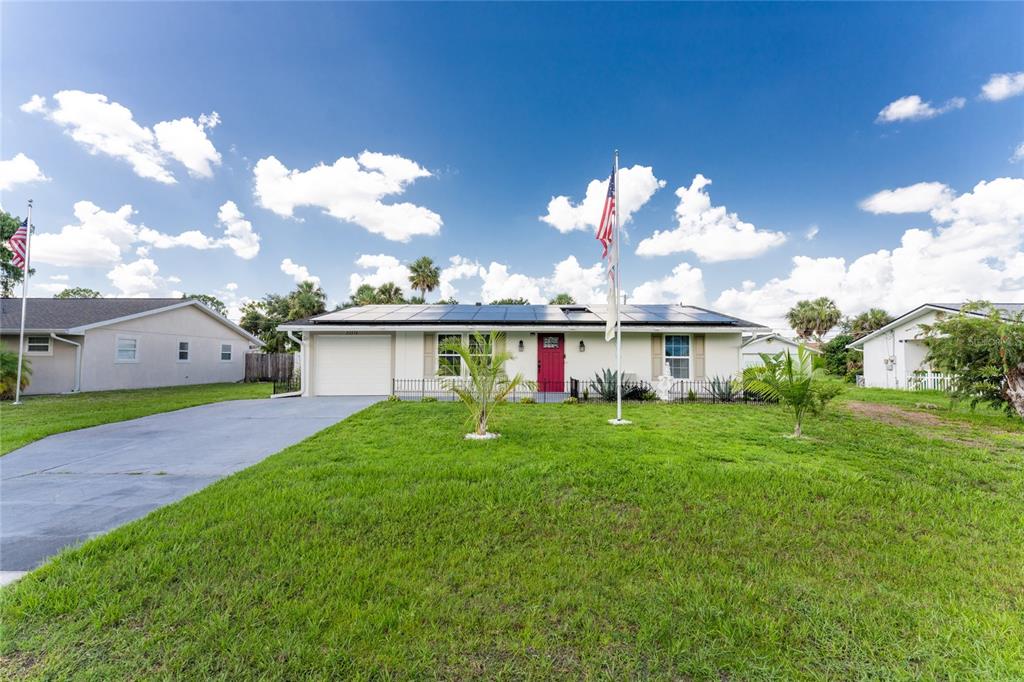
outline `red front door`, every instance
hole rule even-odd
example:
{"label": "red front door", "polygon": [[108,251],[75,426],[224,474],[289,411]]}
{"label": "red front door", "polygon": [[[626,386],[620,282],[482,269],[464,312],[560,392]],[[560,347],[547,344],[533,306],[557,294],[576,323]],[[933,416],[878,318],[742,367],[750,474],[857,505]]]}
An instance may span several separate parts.
{"label": "red front door", "polygon": [[553,334],[539,333],[538,338],[538,369],[537,374],[538,392],[565,392],[564,379],[564,336],[560,334]]}

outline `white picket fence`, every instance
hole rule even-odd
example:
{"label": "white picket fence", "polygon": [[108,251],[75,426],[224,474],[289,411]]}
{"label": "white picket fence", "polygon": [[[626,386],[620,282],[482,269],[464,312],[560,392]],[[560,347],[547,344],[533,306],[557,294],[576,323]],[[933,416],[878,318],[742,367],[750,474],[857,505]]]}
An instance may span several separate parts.
{"label": "white picket fence", "polygon": [[908,379],[908,384],[907,388],[911,390],[934,390],[947,391],[951,389],[952,385],[952,377],[938,372],[918,372],[911,375]]}

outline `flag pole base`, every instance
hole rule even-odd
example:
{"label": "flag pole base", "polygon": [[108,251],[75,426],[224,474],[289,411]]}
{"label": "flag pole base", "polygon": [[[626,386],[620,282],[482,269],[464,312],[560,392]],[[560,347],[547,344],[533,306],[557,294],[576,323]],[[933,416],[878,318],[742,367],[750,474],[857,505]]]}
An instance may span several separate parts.
{"label": "flag pole base", "polygon": [[609,424],[617,426],[626,425],[631,425],[633,422],[629,420],[621,419],[612,419],[608,420]]}

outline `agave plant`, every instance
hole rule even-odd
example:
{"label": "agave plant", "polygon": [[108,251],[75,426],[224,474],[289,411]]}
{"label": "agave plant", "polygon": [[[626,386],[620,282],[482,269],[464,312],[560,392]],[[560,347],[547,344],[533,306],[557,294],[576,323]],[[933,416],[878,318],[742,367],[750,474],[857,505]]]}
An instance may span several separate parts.
{"label": "agave plant", "polygon": [[742,388],[741,382],[730,376],[715,376],[709,380],[709,387],[712,394],[717,401],[726,402],[731,402],[740,396]]}
{"label": "agave plant", "polygon": [[768,400],[781,402],[793,409],[795,420],[793,437],[800,437],[802,433],[802,422],[807,413],[818,415],[828,402],[842,390],[834,384],[826,381],[823,369],[815,368],[814,355],[801,343],[795,355],[788,350],[774,355],[761,353],[763,366],[748,367],[743,376],[747,390]]}
{"label": "agave plant", "polygon": [[[618,376],[616,371],[607,368],[595,373],[592,385],[603,401],[617,401],[617,382]],[[657,394],[650,385],[643,382],[629,381],[624,379],[622,383],[622,396],[624,400],[652,400],[657,398]]]}
{"label": "agave plant", "polygon": [[[14,398],[17,381],[18,353],[0,350],[0,399],[10,400]],[[24,391],[29,385],[32,371],[28,358],[22,358],[21,390]]]}
{"label": "agave plant", "polygon": [[451,337],[441,345],[443,352],[458,354],[468,374],[468,381],[464,378],[452,378],[444,382],[445,388],[455,394],[468,408],[475,435],[479,437],[494,436],[487,431],[488,420],[498,405],[504,403],[517,387],[530,384],[519,373],[510,378],[505,371],[505,363],[514,356],[506,351],[498,350],[503,334],[492,332],[487,336],[475,331],[466,345],[459,337]]}

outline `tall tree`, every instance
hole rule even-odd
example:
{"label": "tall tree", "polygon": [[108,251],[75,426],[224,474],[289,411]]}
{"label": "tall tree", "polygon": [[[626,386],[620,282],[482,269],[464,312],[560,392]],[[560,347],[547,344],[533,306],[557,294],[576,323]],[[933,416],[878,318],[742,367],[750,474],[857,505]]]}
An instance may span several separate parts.
{"label": "tall tree", "polygon": [[406,301],[400,287],[395,282],[386,282],[377,288],[376,293],[377,302],[381,304],[396,304],[405,303]]}
{"label": "tall tree", "polygon": [[350,297],[351,305],[356,306],[369,305],[378,303],[376,290],[371,284],[362,284],[357,289]]}
{"label": "tall tree", "polygon": [[219,299],[211,295],[205,294],[186,294],[182,296],[183,300],[187,299],[199,301],[222,316],[226,317],[228,313],[226,305]]}
{"label": "tall tree", "polygon": [[423,256],[417,259],[410,266],[410,272],[409,281],[412,288],[421,292],[421,296],[424,301],[427,293],[432,291],[440,285],[440,271],[431,258]]}
{"label": "tall tree", "polygon": [[99,292],[90,288],[82,287],[69,287],[54,295],[55,300],[56,299],[92,298],[91,299],[101,298],[102,294]]}
{"label": "tall tree", "polygon": [[800,339],[806,342],[812,340],[815,330],[815,323],[813,309],[809,300],[799,300],[786,314],[786,321]]}
{"label": "tall tree", "polygon": [[[0,210],[0,260],[0,296],[6,298],[13,297],[15,286],[23,280],[23,271],[11,263],[12,253],[6,246],[6,242],[12,237],[21,224],[21,218]],[[34,274],[34,270],[30,270],[30,274]]]}
{"label": "tall tree", "polygon": [[787,313],[786,318],[794,332],[804,341],[814,340],[820,343],[822,339],[842,318],[842,314],[833,300],[827,297],[820,297],[812,300],[801,300]]}
{"label": "tall tree", "polygon": [[894,318],[888,314],[885,310],[877,308],[871,308],[847,320],[844,324],[847,331],[856,339],[871,333],[883,327],[892,322]]}
{"label": "tall tree", "polygon": [[289,295],[289,303],[288,316],[292,319],[304,319],[326,312],[326,294],[322,288],[310,281],[304,281],[299,283],[295,291]]}
{"label": "tall tree", "polygon": [[566,293],[559,293],[548,302],[552,305],[572,305],[577,304],[575,300],[570,294]]}

